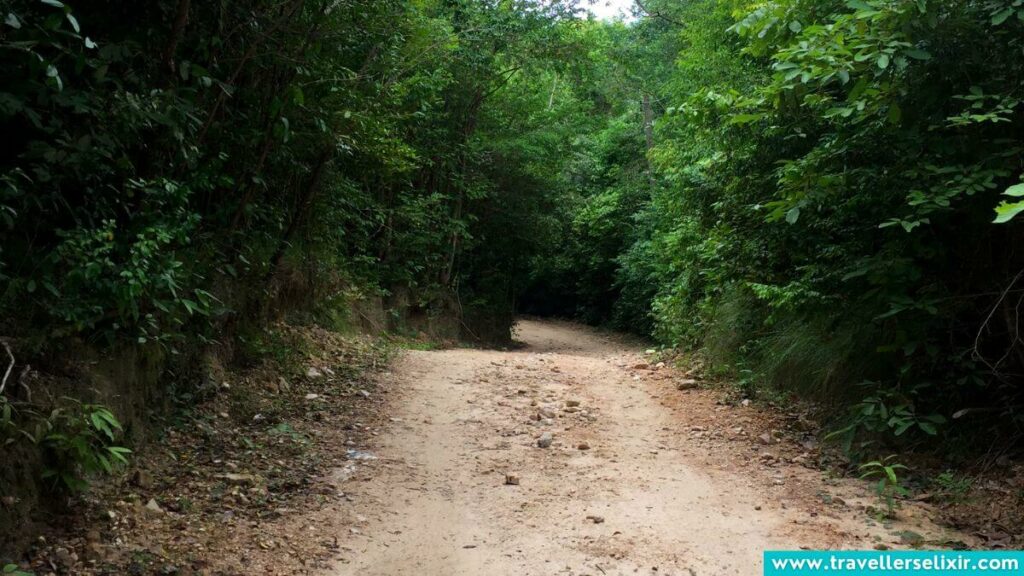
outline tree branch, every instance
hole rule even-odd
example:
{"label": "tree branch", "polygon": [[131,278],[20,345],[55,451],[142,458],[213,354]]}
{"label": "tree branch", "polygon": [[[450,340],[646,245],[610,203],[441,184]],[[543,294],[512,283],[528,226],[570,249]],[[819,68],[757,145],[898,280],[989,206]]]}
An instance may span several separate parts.
{"label": "tree branch", "polygon": [[634,0],[637,6],[649,17],[660,19],[671,24],[681,27],[686,27],[685,23],[674,19],[659,11],[652,11],[646,7],[642,0]]}
{"label": "tree branch", "polygon": [[10,359],[10,363],[6,370],[3,378],[0,382],[0,394],[2,394],[6,386],[8,380],[16,362],[15,357],[10,346],[6,340],[0,339],[0,343],[5,349]]}

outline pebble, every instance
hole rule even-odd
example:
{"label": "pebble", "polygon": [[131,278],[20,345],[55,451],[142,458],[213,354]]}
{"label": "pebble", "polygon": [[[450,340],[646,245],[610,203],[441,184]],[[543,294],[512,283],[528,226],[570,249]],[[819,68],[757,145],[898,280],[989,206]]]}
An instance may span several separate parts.
{"label": "pebble", "polygon": [[253,485],[257,483],[257,478],[250,474],[242,474],[229,473],[217,475],[215,477],[226,481],[229,483],[237,485]]}
{"label": "pebble", "polygon": [[154,513],[163,514],[164,511],[155,499],[150,499],[145,506],[145,509],[149,511]]}
{"label": "pebble", "polygon": [[544,432],[537,440],[537,446],[541,448],[548,448],[552,445],[553,441],[553,437],[552,433],[548,432]]}

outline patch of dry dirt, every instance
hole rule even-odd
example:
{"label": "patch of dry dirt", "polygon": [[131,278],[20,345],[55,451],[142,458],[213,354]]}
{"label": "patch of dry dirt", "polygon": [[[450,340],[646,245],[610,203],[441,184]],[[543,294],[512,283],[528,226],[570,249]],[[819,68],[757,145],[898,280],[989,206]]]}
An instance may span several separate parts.
{"label": "patch of dry dirt", "polygon": [[[378,459],[367,464],[369,481],[347,483],[342,489],[356,496],[351,509],[358,521],[339,536],[340,557],[328,574],[355,576],[518,574],[669,574],[692,575],[761,574],[761,552],[766,549],[902,547],[910,530],[931,545],[968,539],[932,523],[934,509],[914,502],[902,509],[900,522],[881,525],[864,512],[876,502],[863,481],[824,478],[811,464],[806,440],[792,430],[777,430],[752,407],[721,405],[710,391],[676,389],[683,376],[646,362],[643,352],[627,342],[571,324],[525,321],[518,326],[525,348],[512,352],[465,350],[408,353],[398,362],[393,376],[402,396],[393,407],[391,427],[372,446]],[[538,440],[546,431],[554,437],[550,448],[538,447]]]}

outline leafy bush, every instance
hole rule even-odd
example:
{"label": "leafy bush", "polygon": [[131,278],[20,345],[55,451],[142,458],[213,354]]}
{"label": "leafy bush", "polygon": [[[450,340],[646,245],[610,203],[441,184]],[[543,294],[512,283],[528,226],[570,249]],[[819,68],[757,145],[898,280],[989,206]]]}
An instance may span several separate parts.
{"label": "leafy bush", "polygon": [[127,464],[130,450],[117,444],[123,433],[121,424],[111,411],[105,407],[93,404],[82,404],[72,399],[65,399],[64,405],[41,415],[30,407],[17,411],[9,401],[0,398],[0,436],[5,447],[27,441],[39,447],[46,465],[41,477],[48,481],[53,489],[77,492],[86,488],[90,478],[98,474],[113,474]]}
{"label": "leafy bush", "polygon": [[[599,182],[570,216],[588,224],[568,230],[563,244],[579,255],[559,273],[586,280],[575,292],[582,318],[607,322],[603,309],[642,310],[648,300],[654,325],[632,321],[636,329],[666,344],[702,350],[718,374],[742,379],[751,394],[768,387],[813,396],[850,415],[841,429],[913,443],[934,433],[961,438],[936,447],[968,446],[967,438],[1010,441],[1020,432],[1018,375],[1024,368],[1024,341],[1019,336],[1022,256],[1019,249],[1024,109],[1021,97],[1024,8],[1010,1],[850,0],[738,3],[649,1],[646,14],[627,34],[631,59],[612,69],[633,82],[606,119],[607,134],[628,118],[637,138],[649,127],[648,148],[591,140],[585,150],[595,159],[583,165],[585,175],[620,174],[615,166],[651,164],[652,177]],[[657,114],[652,127],[636,114],[647,106]],[[620,278],[619,289],[601,292],[609,276]],[[1001,414],[999,418],[975,419],[972,414]]]}

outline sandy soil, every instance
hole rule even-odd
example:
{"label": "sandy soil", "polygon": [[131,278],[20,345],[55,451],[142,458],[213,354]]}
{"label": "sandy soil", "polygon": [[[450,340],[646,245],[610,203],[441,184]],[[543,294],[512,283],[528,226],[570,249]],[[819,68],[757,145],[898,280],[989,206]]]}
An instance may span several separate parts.
{"label": "sandy soil", "polygon": [[[406,353],[386,377],[391,391],[391,423],[364,448],[377,457],[337,471],[334,480],[347,499],[337,543],[338,559],[325,573],[340,576],[454,575],[641,574],[706,576],[762,574],[761,554],[764,549],[898,547],[910,541],[935,545],[964,539],[963,535],[947,533],[929,520],[932,512],[925,504],[907,503],[897,523],[876,523],[864,510],[877,502],[862,481],[829,479],[807,462],[806,441],[794,429],[772,429],[773,420],[753,407],[723,405],[709,390],[678,391],[679,374],[645,365],[644,351],[624,340],[567,323],[523,321],[516,335],[526,346],[514,351],[454,350]],[[546,431],[554,437],[550,448],[537,447],[537,439]]]}

